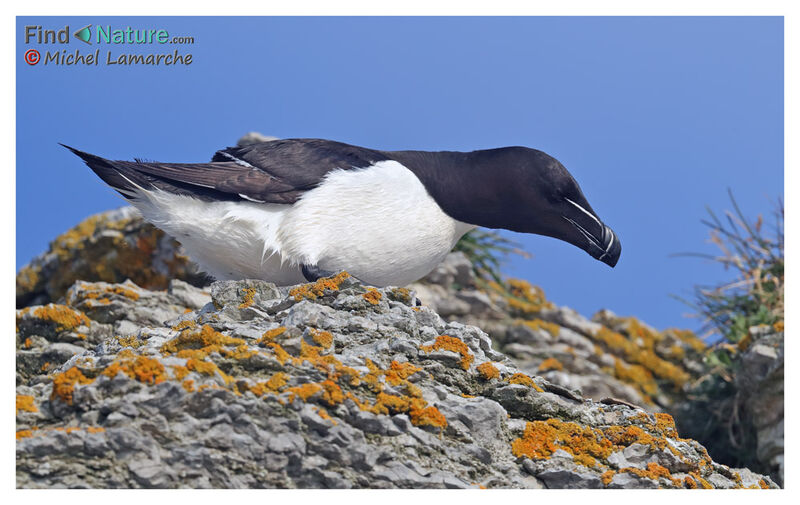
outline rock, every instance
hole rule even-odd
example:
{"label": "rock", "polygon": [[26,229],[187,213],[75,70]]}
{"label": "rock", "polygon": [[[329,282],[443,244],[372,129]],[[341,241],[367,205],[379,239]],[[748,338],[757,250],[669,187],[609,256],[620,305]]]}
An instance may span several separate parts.
{"label": "rock", "polygon": [[[661,465],[681,480],[708,458],[697,443],[652,426],[650,414],[661,411],[681,412],[687,386],[706,373],[703,342],[683,330],[658,331],[637,320],[602,311],[588,319],[568,308],[553,305],[536,286],[512,278],[499,284],[477,279],[465,254],[453,252],[425,279],[406,288],[384,288],[376,305],[364,298],[365,288],[349,278],[325,295],[300,301],[270,283],[252,280],[212,284],[182,256],[178,243],[144,222],[132,207],[93,216],[53,241],[48,251],[17,274],[17,387],[24,406],[31,402],[36,411],[18,410],[18,449],[23,462],[17,476],[23,487],[391,487],[538,487],[555,486],[610,487],[674,486],[672,479],[644,477],[625,471],[603,479],[601,471]],[[742,355],[742,370],[734,380],[757,432],[758,469],[781,482],[783,469],[783,334],[764,326],[751,328],[752,345]],[[665,443],[655,446],[635,442],[618,445],[592,469],[566,449],[544,458],[516,457],[510,448],[532,422],[557,420],[602,430],[634,424]],[[702,474],[721,486],[774,485],[759,475],[718,469]],[[108,453],[125,440],[135,444],[117,459]],[[253,134],[239,140],[243,144],[275,139]],[[31,458],[33,452],[44,458],[37,467]],[[274,439],[293,440],[287,447]]]}
{"label": "rock", "polygon": [[742,401],[748,416],[752,420],[756,431],[757,449],[756,455],[764,470],[768,472],[782,484],[784,476],[784,332],[776,332],[769,327],[753,327],[750,332],[754,343],[740,356],[740,366],[735,376],[735,384],[743,396]]}
{"label": "rock", "polygon": [[47,252],[35,258],[18,272],[16,283],[17,307],[45,304],[58,301],[75,281],[122,283],[128,278],[137,285],[150,289],[166,289],[171,279],[179,279],[200,287],[209,282],[208,277],[201,273],[180,250],[178,242],[167,236],[160,230],[142,220],[137,210],[132,207],[124,207],[119,209],[101,213],[88,218],[52,241]]}
{"label": "rock", "polygon": [[[444,320],[429,308],[417,306],[415,294],[380,288],[380,304],[360,303],[368,289],[353,280],[302,301],[264,281],[215,282],[208,291],[173,281],[168,291],[151,291],[133,283],[73,283],[62,306],[30,306],[17,312],[17,486],[23,488],[84,487],[164,487],[461,488],[470,487],[515,488],[684,487],[683,473],[694,472],[713,486],[736,487],[747,482],[775,486],[768,477],[737,471],[712,462],[696,442],[679,439],[668,415],[655,416],[623,404],[597,403],[565,387],[518,368],[509,357],[493,349],[491,339],[481,328]],[[96,344],[83,346],[64,342],[79,331]],[[661,478],[641,478],[618,470],[623,466],[655,474]],[[45,371],[35,366],[45,353],[54,360]],[[608,449],[590,448],[590,441],[606,440]],[[556,451],[535,452],[541,443]],[[122,336],[111,327],[126,329]]]}
{"label": "rock", "polygon": [[[784,481],[784,335],[781,327],[762,325],[750,327],[748,337],[738,346],[732,348],[738,351],[733,356],[733,364],[726,371],[723,379],[712,373],[688,392],[694,397],[699,397],[702,401],[683,401],[675,406],[680,429],[691,436],[706,436],[704,443],[712,455],[723,461],[745,464],[752,470],[771,475],[772,479],[782,485]],[[731,446],[731,438],[737,439],[737,446]],[[735,478],[726,476],[729,481]]]}
{"label": "rock", "polygon": [[466,288],[473,286],[475,282],[472,264],[463,252],[455,252],[448,255],[442,263],[441,263],[423,279],[423,282],[442,286],[448,288],[456,283],[459,287]]}

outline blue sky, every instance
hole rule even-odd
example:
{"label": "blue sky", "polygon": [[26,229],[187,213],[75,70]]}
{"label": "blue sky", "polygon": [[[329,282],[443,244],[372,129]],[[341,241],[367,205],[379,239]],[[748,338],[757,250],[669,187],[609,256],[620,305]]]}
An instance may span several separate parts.
{"label": "blue sky", "polygon": [[[56,144],[62,142],[113,159],[143,158],[177,162],[207,161],[214,152],[251,130],[280,137],[321,137],[379,149],[468,150],[514,145],[532,146],[556,157],[573,173],[596,212],[616,231],[624,246],[620,263],[612,270],[571,245],[545,237],[507,233],[535,256],[531,259],[511,258],[505,272],[540,285],[551,300],[589,315],[602,308],[637,317],[659,328],[674,326],[696,328],[698,323],[682,316],[690,310],[669,294],[688,295],[695,284],[712,284],[731,275],[701,259],[668,257],[682,251],[715,252],[701,219],[707,206],[719,212],[731,208],[726,191],[730,187],[747,215],[770,214],[773,200],[783,195],[783,18],[568,17],[512,18],[119,18],[110,17],[30,18],[17,18],[17,269],[46,249],[49,241],[88,215],[122,204],[82,162]],[[194,36],[194,45],[87,45],[74,39],[67,45],[24,44],[24,25],[76,29],[88,25],[165,29],[172,35]],[[99,48],[102,61],[107,53],[192,53],[192,65],[170,67],[118,66],[63,67],[25,64],[22,54],[29,48],[89,52]]]}

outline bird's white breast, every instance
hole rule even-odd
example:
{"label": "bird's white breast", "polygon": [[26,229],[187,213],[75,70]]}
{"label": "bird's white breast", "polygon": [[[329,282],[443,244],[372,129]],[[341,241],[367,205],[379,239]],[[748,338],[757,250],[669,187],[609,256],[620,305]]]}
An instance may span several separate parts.
{"label": "bird's white breast", "polygon": [[452,219],[443,212],[413,173],[396,161],[381,161],[367,168],[358,170],[341,170],[330,172],[318,187],[307,193],[286,212],[277,236],[283,254],[305,263],[316,264],[323,269],[335,271],[346,270],[363,281],[375,285],[403,285],[421,278],[433,269],[452,248],[461,236],[473,226]]}
{"label": "bird's white breast", "polygon": [[218,279],[258,278],[284,285],[305,282],[298,265],[305,263],[332,271],[346,270],[364,282],[379,286],[408,284],[426,275],[440,262],[463,234],[474,226],[454,220],[444,213],[412,172],[396,161],[381,161],[365,169],[331,171],[320,184],[292,205],[270,204],[243,201],[229,202],[209,202],[156,190],[142,190],[133,202],[145,218],[181,242],[189,255],[206,271]]}

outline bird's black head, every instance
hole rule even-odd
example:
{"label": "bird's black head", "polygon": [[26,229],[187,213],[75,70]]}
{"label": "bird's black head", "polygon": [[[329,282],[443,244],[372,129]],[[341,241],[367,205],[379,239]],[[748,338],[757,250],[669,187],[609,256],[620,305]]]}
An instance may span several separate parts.
{"label": "bird's black head", "polygon": [[524,233],[531,233],[553,237],[575,245],[611,267],[615,266],[621,253],[621,243],[612,230],[602,222],[587,201],[574,178],[559,161],[541,151],[524,147],[508,147],[467,153],[431,153],[439,156],[439,161],[432,164],[433,168],[414,170],[437,202],[451,217],[470,224],[492,228],[501,228]]}

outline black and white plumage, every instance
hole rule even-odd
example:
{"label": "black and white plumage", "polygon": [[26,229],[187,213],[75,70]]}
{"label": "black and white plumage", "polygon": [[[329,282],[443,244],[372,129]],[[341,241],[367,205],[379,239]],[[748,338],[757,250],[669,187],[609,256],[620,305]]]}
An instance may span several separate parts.
{"label": "black and white plumage", "polygon": [[172,163],[112,161],[65,146],[84,160],[93,171],[140,210],[144,218],[180,241],[192,259],[217,279],[258,278],[285,285],[306,281],[310,272],[346,270],[364,282],[378,286],[407,284],[424,276],[440,262],[464,233],[478,226],[546,235],[572,243],[612,267],[620,257],[621,245],[613,231],[603,224],[586,200],[575,180],[557,160],[536,149],[513,147],[467,152],[379,151],[322,139],[283,139],[218,150],[210,163]]}

